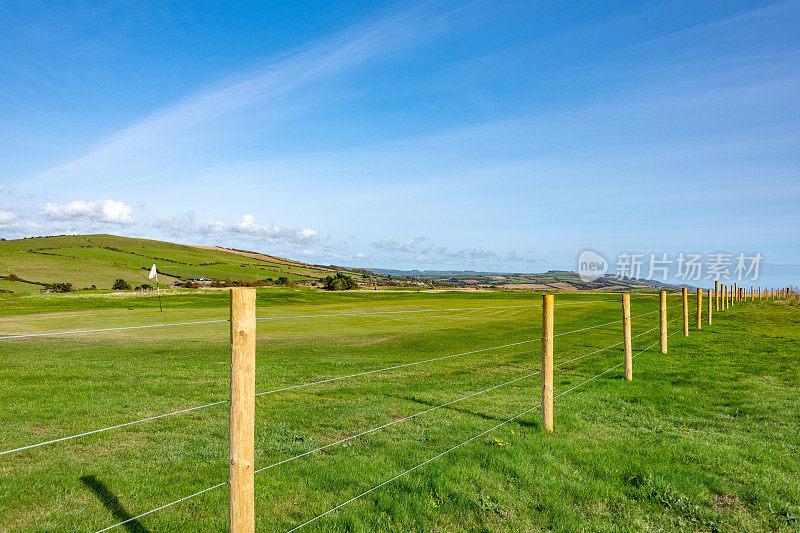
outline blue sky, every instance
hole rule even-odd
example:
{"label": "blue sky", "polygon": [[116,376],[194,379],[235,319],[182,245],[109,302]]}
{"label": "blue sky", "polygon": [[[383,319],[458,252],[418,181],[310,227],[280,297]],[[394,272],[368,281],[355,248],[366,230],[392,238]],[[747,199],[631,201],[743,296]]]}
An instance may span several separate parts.
{"label": "blue sky", "polygon": [[769,283],[788,283],[800,273],[800,2],[338,2],[25,2],[0,3],[0,237],[102,232],[259,250],[316,263],[411,269],[463,269],[527,272],[574,267],[578,253],[588,247],[613,260],[619,252],[763,254]]}

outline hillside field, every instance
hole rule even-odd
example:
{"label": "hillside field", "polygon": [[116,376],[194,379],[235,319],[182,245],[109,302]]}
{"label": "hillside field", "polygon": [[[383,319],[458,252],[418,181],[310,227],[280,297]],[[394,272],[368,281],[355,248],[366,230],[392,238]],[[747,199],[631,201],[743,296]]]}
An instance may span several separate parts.
{"label": "hillside field", "polygon": [[[656,298],[634,295],[634,381],[625,382],[621,366],[579,385],[622,362],[621,345],[593,353],[621,341],[619,294],[556,295],[555,394],[580,386],[555,401],[555,433],[547,434],[540,427],[541,296],[528,293],[326,293],[304,288],[264,288],[258,296],[257,392],[451,355],[456,357],[265,395],[256,398],[256,469],[394,421],[398,423],[255,474],[258,531],[286,531],[528,409],[526,414],[381,487],[302,529],[310,531],[626,531],[659,530],[741,531],[796,530],[800,527],[800,431],[800,310],[778,302],[742,303],[714,315],[714,324],[697,331],[692,313],[690,337],[682,337],[679,320],[670,323],[670,353],[658,353]],[[160,313],[154,296],[77,293],[61,295],[0,295],[0,336],[220,319],[215,323],[0,340],[0,451],[227,399],[229,382],[228,295],[224,290],[170,295]],[[227,480],[228,407],[223,404],[0,456],[0,531],[96,531]],[[227,488],[222,486],[129,523],[113,531],[221,531],[227,528]],[[403,418],[519,378],[517,381],[409,419]],[[680,318],[680,307],[670,307],[670,321]],[[527,341],[504,348],[474,351]]]}
{"label": "hillside field", "polygon": [[313,266],[257,253],[238,253],[232,250],[202,248],[159,241],[104,235],[75,235],[0,241],[0,289],[17,293],[29,293],[39,291],[45,284],[67,282],[78,288],[110,289],[116,279],[123,279],[134,286],[154,282],[147,278],[151,266],[156,263],[159,273],[159,280],[164,286],[189,277],[203,277],[211,279],[253,281],[284,276],[291,280],[317,280],[333,273],[336,269]]}

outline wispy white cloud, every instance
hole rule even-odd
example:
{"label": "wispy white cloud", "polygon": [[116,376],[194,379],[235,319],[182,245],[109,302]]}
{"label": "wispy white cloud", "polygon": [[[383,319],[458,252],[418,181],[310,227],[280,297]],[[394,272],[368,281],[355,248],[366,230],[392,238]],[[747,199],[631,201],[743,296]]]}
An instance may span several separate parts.
{"label": "wispy white cloud", "polygon": [[207,235],[219,234],[227,230],[227,226],[223,223],[218,221],[207,219],[201,221],[199,228],[200,233]]}
{"label": "wispy white cloud", "polygon": [[5,205],[0,206],[0,235],[4,238],[16,238],[28,236],[37,233],[41,228],[38,224],[27,216],[23,209],[17,208],[13,206]]}
{"label": "wispy white cloud", "polygon": [[427,239],[423,236],[418,237],[411,237],[404,243],[392,240],[386,240],[371,243],[371,246],[379,250],[386,252],[397,252],[414,253],[418,245]]}
{"label": "wispy white cloud", "polygon": [[48,203],[42,211],[43,216],[51,220],[65,221],[76,220],[124,225],[137,223],[132,214],[132,207],[121,201],[108,199],[103,201],[87,201],[79,200],[60,205],[53,203]]}
{"label": "wispy white cloud", "polygon": [[689,35],[706,34],[712,30],[722,30],[727,29],[732,25],[738,24],[744,21],[776,17],[794,16],[800,8],[800,0],[790,0],[761,6],[706,22],[695,24],[685,28],[638,43],[632,47],[646,47],[665,42],[684,39]]}
{"label": "wispy white cloud", "polygon": [[250,214],[245,214],[229,228],[231,232],[253,236],[262,237],[272,240],[282,240],[297,243],[313,241],[319,237],[319,229],[305,228],[300,230],[272,225],[268,224],[264,225],[257,224],[254,216]]}
{"label": "wispy white cloud", "polygon": [[87,153],[75,159],[45,171],[23,183],[33,183],[44,180],[95,175],[104,168],[112,168],[126,158],[145,152],[162,153],[179,144],[186,135],[202,135],[214,129],[201,126],[252,105],[283,95],[331,75],[337,74],[440,32],[449,26],[443,22],[449,17],[460,12],[465,8],[444,10],[425,4],[388,15],[383,18],[356,26],[258,69],[230,78],[190,95],[175,103],[149,115],[103,140]]}
{"label": "wispy white cloud", "polygon": [[270,243],[287,243],[299,246],[317,242],[320,235],[320,230],[315,228],[307,228],[297,229],[269,224],[257,224],[255,215],[249,214],[242,215],[235,223],[229,225],[220,221],[204,218],[198,224],[195,213],[189,212],[170,217],[160,217],[153,221],[150,226],[171,237],[183,240],[201,240],[213,237],[238,238],[244,237],[255,241],[264,240]]}
{"label": "wispy white cloud", "polygon": [[191,211],[187,213],[172,217],[159,217],[150,225],[165,234],[175,237],[185,237],[190,233],[194,233],[195,221],[195,215]]}
{"label": "wispy white cloud", "polygon": [[[478,246],[456,250],[450,250],[446,247],[432,244],[420,249],[419,244],[429,239],[425,237],[411,237],[404,243],[393,240],[385,240],[371,243],[371,246],[383,252],[413,254],[416,261],[430,264],[435,263],[449,266],[464,267],[473,267],[491,262],[495,264],[529,264],[538,261],[530,257],[526,257],[515,251],[504,254]],[[364,254],[356,254],[357,257]]]}

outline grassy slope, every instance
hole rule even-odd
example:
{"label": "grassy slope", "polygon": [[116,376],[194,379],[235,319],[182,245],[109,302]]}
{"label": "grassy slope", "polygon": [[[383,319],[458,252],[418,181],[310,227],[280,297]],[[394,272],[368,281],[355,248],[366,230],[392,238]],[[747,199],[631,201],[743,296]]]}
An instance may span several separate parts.
{"label": "grassy slope", "polygon": [[[0,275],[14,274],[25,280],[46,283],[67,281],[80,288],[94,285],[102,289],[110,288],[116,279],[122,278],[133,284],[146,283],[149,269],[154,262],[158,265],[161,281],[167,283],[186,277],[202,277],[253,281],[270,277],[275,278],[282,276],[295,280],[320,278],[329,273],[303,265],[289,265],[246,257],[231,252],[208,250],[165,242],[104,235],[85,235],[16,240],[0,242]],[[30,285],[12,285],[5,283],[0,288],[17,292],[32,292]]]}
{"label": "grassy slope", "polygon": [[[634,361],[634,382],[625,383],[618,368],[556,401],[556,433],[541,432],[538,409],[342,509],[307,529],[329,531],[579,530],[732,530],[797,529],[800,512],[800,475],[797,468],[800,378],[800,311],[764,301],[715,314],[715,324],[685,338],[675,334],[667,357],[650,348]],[[225,323],[21,341],[0,341],[0,441],[5,449],[227,397],[227,327]],[[226,479],[227,410],[224,405],[0,458],[0,530],[95,530]],[[313,380],[538,337],[539,308],[259,321],[257,391]],[[538,368],[538,342],[258,398],[256,418],[257,467],[522,375]],[[539,375],[256,475],[256,514],[259,531],[286,530],[539,402]],[[147,297],[2,296],[0,332],[45,331],[226,317],[225,293],[168,297],[166,312],[160,314]],[[365,311],[521,305],[540,301],[530,294],[322,294],[305,290],[259,290],[259,317]],[[227,526],[225,487],[144,518],[135,531],[222,530]],[[619,324],[556,338],[556,364],[619,341]],[[619,319],[618,303],[558,306],[555,333]],[[557,369],[556,394],[621,361],[618,347]],[[634,320],[634,335],[658,324],[654,314]],[[634,300],[633,315],[656,309],[654,300]],[[633,341],[637,351],[655,341],[655,331]],[[605,296],[559,295],[558,303]]]}

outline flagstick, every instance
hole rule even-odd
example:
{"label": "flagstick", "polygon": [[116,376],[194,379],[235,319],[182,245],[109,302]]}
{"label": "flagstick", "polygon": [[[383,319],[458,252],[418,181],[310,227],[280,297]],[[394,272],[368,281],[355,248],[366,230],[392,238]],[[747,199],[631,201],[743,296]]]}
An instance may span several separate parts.
{"label": "flagstick", "polygon": [[160,289],[158,279],[158,274],[156,269],[156,276],[157,290],[159,302],[160,311],[163,312],[163,308],[161,302],[160,293]]}

